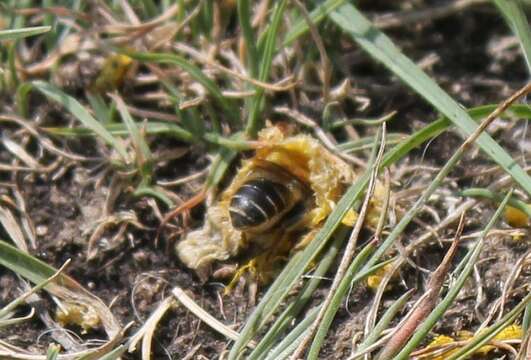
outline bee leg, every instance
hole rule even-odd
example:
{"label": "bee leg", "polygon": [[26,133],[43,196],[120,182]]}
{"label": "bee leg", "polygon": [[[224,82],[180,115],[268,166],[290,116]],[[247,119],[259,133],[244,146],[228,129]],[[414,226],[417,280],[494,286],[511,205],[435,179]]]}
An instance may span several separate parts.
{"label": "bee leg", "polygon": [[226,287],[224,293],[226,295],[231,293],[237,285],[242,277],[246,279],[250,291],[258,286],[270,283],[281,268],[280,262],[285,262],[288,258],[289,252],[292,247],[290,234],[279,234],[280,240],[273,236],[274,241],[268,249],[253,257],[243,265],[238,268],[235,273],[230,282]]}
{"label": "bee leg", "polygon": [[248,305],[252,307],[256,304],[256,297],[258,289],[259,281],[257,274],[256,262],[256,258],[253,258],[247,263],[239,268],[234,275],[230,283],[225,287],[224,294],[225,296],[230,294],[236,289],[243,289],[247,288],[248,300]]}
{"label": "bee leg", "polygon": [[[270,283],[280,271],[283,264],[289,260],[290,251],[293,251],[294,241],[300,235],[300,231],[282,231],[276,232],[267,237],[265,244],[268,244],[263,251],[250,259],[236,270],[229,284],[225,287],[224,294],[227,295],[233,292],[237,287],[239,288],[243,286],[247,287],[249,294],[249,304],[253,304],[253,293],[256,294],[258,286]],[[304,239],[308,238],[307,243],[313,238],[317,230],[310,232],[311,236],[305,236]],[[243,278],[243,285],[241,282]]]}
{"label": "bee leg", "polygon": [[254,258],[242,266],[237,269],[234,275],[229,283],[225,288],[224,291],[224,295],[229,295],[234,289],[239,282],[240,278],[244,277],[248,272],[253,273],[257,272],[256,271],[255,266],[255,260]]}

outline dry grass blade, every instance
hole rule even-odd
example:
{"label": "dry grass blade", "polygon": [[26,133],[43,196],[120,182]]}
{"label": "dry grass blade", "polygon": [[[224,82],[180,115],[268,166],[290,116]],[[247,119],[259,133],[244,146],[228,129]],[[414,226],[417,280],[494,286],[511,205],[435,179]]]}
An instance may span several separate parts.
{"label": "dry grass blade", "polygon": [[124,34],[128,34],[139,31],[142,32],[146,32],[156,27],[175,16],[180,10],[178,4],[174,4],[169,7],[162,14],[155,18],[147,22],[141,23],[138,21],[134,21],[134,24],[117,24],[107,25],[103,27],[102,31],[110,33],[118,34],[122,33]]}
{"label": "dry grass blade", "polygon": [[35,312],[35,308],[31,308],[30,312],[26,315],[21,317],[12,318],[4,319],[0,319],[0,329],[1,329],[8,326],[17,324],[21,323],[30,319],[34,316]]}
{"label": "dry grass blade", "polygon": [[[119,341],[123,338],[126,326],[123,331],[118,334],[103,345],[97,348],[74,353],[62,354],[57,357],[58,360],[101,360],[105,359],[105,355],[112,352],[117,348]],[[48,360],[47,355],[36,354],[24,349],[12,345],[0,340],[0,359],[13,360]]]}
{"label": "dry grass blade", "polygon": [[132,211],[121,211],[107,216],[98,221],[94,229],[87,242],[87,247],[86,254],[88,260],[94,259],[98,254],[97,242],[100,240],[104,233],[110,225],[118,226],[124,230],[129,225],[136,227],[138,229],[146,229],[138,220],[136,214]]}
{"label": "dry grass blade", "polygon": [[507,299],[509,298],[509,295],[517,279],[520,275],[526,263],[526,260],[529,261],[531,260],[531,250],[529,250],[521,256],[516,262],[507,279],[502,288],[502,293],[500,297],[499,314],[497,319],[499,320],[502,318]]}
{"label": "dry grass blade", "polygon": [[[56,280],[46,285],[45,290],[51,294],[64,301],[82,305],[88,309],[93,309],[97,314],[109,338],[115,338],[120,332],[121,328],[118,322],[108,307],[100,299],[89,292],[73,279],[65,274],[60,274]],[[54,274],[56,270],[45,263],[0,240],[0,264],[6,267],[32,282],[36,284],[43,282]]]}
{"label": "dry grass blade", "polygon": [[386,310],[377,324],[373,327],[371,327],[370,332],[363,342],[356,348],[354,353],[347,360],[357,360],[366,354],[381,346],[380,343],[385,341],[387,336],[382,337],[379,341],[377,341],[383,331],[387,329],[391,321],[402,308],[403,308],[414,293],[414,289],[410,289],[402,295]]}
{"label": "dry grass blade", "polygon": [[[527,304],[531,303],[531,291],[518,304],[499,321],[480,333],[476,333],[468,342],[467,344],[456,352],[447,357],[448,360],[466,360],[479,349],[490,341],[493,341],[494,337],[510,324],[514,322],[518,315],[523,312]],[[494,342],[498,347],[500,342]],[[512,348],[510,352],[515,352]]]}
{"label": "dry grass blade", "polygon": [[19,171],[36,172],[40,172],[40,170],[36,170],[33,168],[23,166],[4,164],[0,163],[0,171],[14,172]]}
{"label": "dry grass blade", "polygon": [[186,44],[177,44],[173,47],[178,51],[185,53],[200,62],[210,66],[218,70],[226,73],[238,79],[272,92],[284,92],[297,86],[297,82],[290,77],[283,79],[277,83],[273,84],[268,83],[255,79],[224,66],[215,61]]}
{"label": "dry grass blade", "polygon": [[438,268],[432,274],[427,286],[427,295],[415,310],[407,318],[407,319],[389,341],[377,357],[380,360],[385,360],[393,357],[402,347],[413,334],[419,325],[434,308],[439,298],[439,294],[445,278],[449,272],[452,260],[455,256],[464,225],[465,214],[463,213],[461,217],[455,237],[450,248],[446,254]]}
{"label": "dry grass blade", "polygon": [[15,218],[10,210],[0,205],[0,222],[17,247],[25,252],[28,252],[28,246],[23,232]]}
{"label": "dry grass blade", "polygon": [[326,105],[329,102],[331,74],[332,74],[331,63],[324,46],[323,41],[305,6],[301,1],[297,0],[292,0],[300,10],[303,17],[306,22],[316,46],[317,46],[321,60],[321,66],[320,70],[321,74],[321,80],[323,85],[322,92],[323,101]]}
{"label": "dry grass blade", "polygon": [[5,148],[9,151],[26,165],[32,169],[36,171],[43,171],[43,167],[20,145],[5,135],[3,135],[1,140]]}
{"label": "dry grass blade", "polygon": [[5,40],[14,40],[26,37],[40,34],[45,33],[51,30],[51,26],[39,26],[35,27],[31,27],[18,29],[0,30],[0,41]]}
{"label": "dry grass blade", "polygon": [[128,352],[134,352],[139,341],[142,339],[142,359],[147,360],[151,359],[151,346],[154,333],[160,320],[173,305],[175,305],[175,299],[172,297],[166,297],[157,307],[142,326],[129,340]]}
{"label": "dry grass blade", "polygon": [[[518,355],[517,360],[529,360],[530,357],[531,359],[531,332],[528,331],[525,337]],[[529,310],[529,306],[528,304],[528,308]]]}
{"label": "dry grass blade", "polygon": [[35,293],[40,290],[53,281],[61,274],[70,262],[69,258],[57,271],[57,272],[47,279],[34,287],[29,291],[23,294],[13,301],[5,306],[0,310],[0,319],[4,319],[8,316],[6,315],[15,309],[15,308],[23,302],[31,295]]}
{"label": "dry grass blade", "polygon": [[397,360],[404,360],[409,358],[412,352],[426,336],[436,323],[436,321],[440,319],[444,313],[452,304],[461,290],[465,282],[471,273],[477,261],[485,243],[485,239],[495,224],[499,219],[504,208],[512,192],[511,190],[504,199],[488,223],[483,229],[480,237],[473,247],[461,261],[457,267],[459,274],[454,284],[450,286],[446,295],[426,318],[410,339],[400,350],[396,357]]}
{"label": "dry grass blade", "polygon": [[34,127],[31,121],[12,115],[0,115],[0,121],[6,121],[13,122],[19,125],[25,129],[38,140],[41,145],[47,150],[54,154],[61,156],[74,161],[85,161],[89,159],[89,158],[67,152],[54,145],[50,139],[46,138],[39,132],[38,128]]}
{"label": "dry grass blade", "polygon": [[[220,322],[202,308],[192,299],[185,293],[183,289],[179,287],[172,288],[172,293],[177,300],[190,311],[209,326],[221,334],[230,339],[234,341],[238,340],[239,336],[239,333],[231,329],[225,325]],[[255,345],[251,342],[248,346],[252,348]]]}
{"label": "dry grass blade", "polygon": [[[376,320],[381,299],[386,288],[393,275],[399,266],[395,264],[390,270],[385,272],[385,274],[382,278],[380,284],[374,297],[373,304],[366,319],[364,331],[365,337],[370,335],[374,327]],[[382,208],[374,236],[376,242],[380,242],[381,240],[383,229],[388,218],[390,195],[391,197],[391,190],[389,170],[386,167],[385,172],[385,180],[384,184],[385,192]]]}
{"label": "dry grass blade", "polygon": [[[359,198],[361,193],[368,181],[368,174],[364,174],[346,192],[326,221],[321,231],[317,235],[315,240],[306,248],[302,254],[296,254],[277,278],[249,318],[241,334],[241,339],[234,346],[231,352],[235,359],[242,350],[243,345],[253,337],[262,323],[278,308],[280,302],[284,297],[287,288],[291,288],[302,274],[309,264],[309,259],[313,259],[317,251],[321,249],[323,241],[328,238],[335,229],[347,211]],[[369,262],[368,266],[364,266],[361,272],[367,272],[389,248],[426,201],[433,193],[440,183],[463,154],[464,149],[460,149],[460,153],[451,158],[448,165],[441,171],[420,199],[416,201],[408,212],[387,238],[375,251]],[[383,160],[383,166],[388,166],[398,161],[407,153],[428,139],[440,133],[441,127],[446,128],[447,124],[444,119],[438,121],[434,126],[430,125],[412,135],[401,144],[390,150]],[[475,116],[486,116],[492,111],[493,107],[489,106],[487,111],[483,108]],[[449,216],[443,223],[443,229],[455,220],[455,216]],[[337,298],[337,305],[329,315],[332,320],[342,300]],[[348,281],[358,281],[363,277],[352,274]],[[434,234],[430,232],[418,240],[426,241]],[[474,205],[474,201],[467,202],[466,207],[460,207],[461,211]]]}

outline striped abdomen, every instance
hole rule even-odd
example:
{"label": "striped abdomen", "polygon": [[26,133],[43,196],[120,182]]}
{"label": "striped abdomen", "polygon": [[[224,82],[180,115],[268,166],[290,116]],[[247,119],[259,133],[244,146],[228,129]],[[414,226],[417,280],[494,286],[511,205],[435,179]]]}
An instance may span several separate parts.
{"label": "striped abdomen", "polygon": [[240,230],[250,230],[261,231],[265,230],[277,222],[279,218],[294,206],[289,189],[283,184],[263,178],[257,178],[244,183],[233,196],[230,202],[229,212],[233,227]]}

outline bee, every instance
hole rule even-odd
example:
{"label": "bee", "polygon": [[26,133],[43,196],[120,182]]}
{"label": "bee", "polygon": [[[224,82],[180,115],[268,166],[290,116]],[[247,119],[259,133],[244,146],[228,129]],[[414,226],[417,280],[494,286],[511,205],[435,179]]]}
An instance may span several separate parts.
{"label": "bee", "polygon": [[274,275],[278,269],[279,260],[285,260],[292,252],[305,246],[314,236],[345,190],[355,177],[353,169],[347,164],[324,148],[316,139],[304,134],[292,135],[284,133],[280,128],[275,126],[266,128],[259,133],[258,141],[265,145],[257,149],[254,156],[244,161],[230,185],[218,197],[211,195],[208,202],[204,225],[199,229],[191,232],[177,244],[176,250],[179,258],[186,266],[194,270],[204,279],[208,276],[212,263],[249,253],[248,261],[237,270],[237,274],[247,271],[258,278],[258,282],[267,283]]}

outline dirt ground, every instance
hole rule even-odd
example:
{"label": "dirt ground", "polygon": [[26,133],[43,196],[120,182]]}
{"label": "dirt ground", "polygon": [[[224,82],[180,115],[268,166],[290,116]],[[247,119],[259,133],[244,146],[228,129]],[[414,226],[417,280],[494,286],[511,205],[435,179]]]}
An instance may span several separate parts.
{"label": "dirt ground", "polygon": [[[96,241],[97,255],[87,260],[88,241],[102,215],[111,184],[109,173],[99,160],[81,163],[70,163],[63,173],[0,173],[0,195],[9,194],[15,185],[25,199],[29,216],[37,230],[37,248],[31,253],[58,269],[67,259],[73,259],[66,272],[106,303],[122,324],[135,321],[131,331],[136,330],[175,285],[185,289],[204,309],[235,329],[240,329],[253,307],[244,291],[237,291],[227,297],[223,295],[224,284],[213,279],[203,283],[176,258],[174,247],[185,228],[192,229],[202,226],[204,205],[194,208],[187,219],[173,222],[156,238],[160,221],[149,198],[133,196],[126,188],[115,201],[115,211],[134,214],[143,227],[128,226],[118,237],[119,226],[109,226]],[[498,103],[509,96],[529,78],[519,49],[508,27],[494,7],[488,4],[479,4],[450,15],[387,27],[385,31],[409,57],[421,64],[426,72],[465,107]],[[333,67],[333,83],[339,83],[342,78],[350,77],[357,96],[367,99],[369,105],[362,112],[353,103],[342,109],[348,117],[377,117],[395,110],[398,114],[389,124],[389,132],[410,133],[436,119],[438,114],[423,100],[403,85],[382,66],[377,64],[348,38],[336,30],[337,35],[324,38]],[[516,230],[501,222],[496,233],[489,237],[477,268],[477,274],[482,280],[482,300],[477,304],[477,281],[470,279],[454,305],[432,331],[436,334],[450,334],[460,330],[471,330],[478,326],[494,300],[500,296],[502,288],[514,265],[530,248],[529,228]],[[188,355],[195,359],[215,359],[232,344],[180,306],[163,318],[155,340],[155,359],[182,359]],[[465,200],[457,192],[468,187],[488,187],[504,175],[476,148],[457,167],[429,203],[429,207],[407,231],[401,242],[407,244],[446,216]],[[397,211],[408,208],[461,143],[461,138],[454,132],[447,132],[392,167],[393,191],[397,199]],[[352,290],[348,303],[337,314],[321,357],[325,359],[344,359],[350,354],[353,336],[362,331],[373,293],[363,282]],[[411,259],[418,267],[405,266],[390,290],[385,293],[383,305],[387,306],[408,288],[418,288],[415,299],[421,295],[427,279],[424,269],[433,270],[440,262],[457,226],[451,226],[416,251]],[[156,168],[156,180],[180,178],[203,170],[209,163],[206,145],[190,146],[166,136],[152,141],[153,151],[182,151],[182,155]],[[500,144],[523,164],[531,146],[531,138],[523,121],[497,120],[488,130]],[[37,320],[0,330],[0,338],[23,348],[44,351],[53,339],[42,322]],[[39,117],[40,126],[68,125],[73,119],[60,108],[35,95],[32,99],[32,118]],[[495,210],[495,204],[483,199],[467,214],[465,234],[473,234],[483,227]],[[98,142],[84,138],[57,141],[72,153],[95,157],[106,154]],[[9,271],[0,267],[0,304],[5,304],[21,293],[19,280]],[[371,17],[385,20],[383,14],[403,10],[390,1],[363,1],[359,7]],[[523,285],[531,283],[531,268],[525,267],[513,288],[517,290],[506,305],[508,309],[525,295]],[[188,199],[202,187],[203,176],[172,189],[180,199]],[[0,102],[3,112],[13,111],[14,97],[4,95]],[[454,264],[460,260],[475,238],[465,238]],[[286,95],[279,94],[266,98],[271,105],[286,104]],[[11,163],[14,155],[0,147],[0,162]],[[314,303],[322,299],[330,282],[326,281],[315,297]],[[51,300],[45,296],[40,316],[53,306]],[[88,339],[100,338],[102,333],[92,332],[81,337]],[[374,128],[359,128],[361,135],[374,134]],[[312,117],[316,113],[309,106],[300,110]],[[7,126],[1,131],[12,134],[15,129]],[[126,359],[140,358],[139,354],[127,354]],[[501,353],[496,352],[488,356],[501,359]],[[433,1],[425,4],[433,6],[443,2]],[[42,163],[49,163],[53,158],[43,158]],[[333,28],[332,24],[324,23],[323,28]],[[258,302],[264,291],[263,287],[258,293]],[[126,100],[129,89],[123,89]]]}

